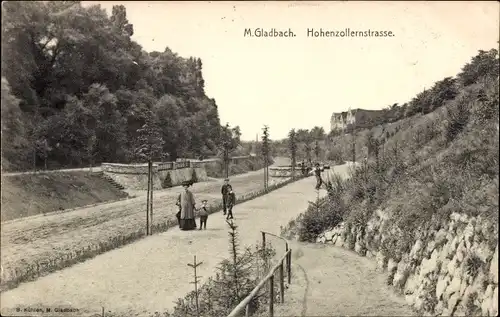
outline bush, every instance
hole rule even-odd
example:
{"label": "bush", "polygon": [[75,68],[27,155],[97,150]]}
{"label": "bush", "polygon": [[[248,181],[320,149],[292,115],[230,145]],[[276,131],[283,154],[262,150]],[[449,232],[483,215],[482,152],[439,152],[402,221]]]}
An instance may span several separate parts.
{"label": "bush", "polygon": [[329,228],[337,225],[342,221],[344,213],[344,206],[341,199],[338,199],[340,196],[339,192],[343,189],[336,187],[334,182],[331,188],[329,196],[321,199],[318,197],[315,202],[309,202],[310,204],[307,211],[300,216],[301,218],[298,234],[299,241],[315,242],[316,237],[322,232]]}
{"label": "bush", "polygon": [[171,173],[167,173],[167,176],[166,174],[165,178],[162,183],[162,188],[171,188],[173,185],[172,180],[170,174]]}
{"label": "bush", "polygon": [[197,174],[195,169],[193,168],[192,172],[191,181],[193,183],[197,183],[198,181],[198,179]]}
{"label": "bush", "polygon": [[341,152],[338,148],[333,148],[335,149],[331,149],[326,152],[326,160],[329,161],[333,162],[336,165],[340,165],[345,163],[344,159]]}

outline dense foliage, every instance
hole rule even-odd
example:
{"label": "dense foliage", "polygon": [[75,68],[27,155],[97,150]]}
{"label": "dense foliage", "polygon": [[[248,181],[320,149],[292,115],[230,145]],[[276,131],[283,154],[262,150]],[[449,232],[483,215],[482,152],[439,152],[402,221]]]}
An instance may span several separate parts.
{"label": "dense foliage", "polygon": [[[226,132],[220,125],[216,101],[205,95],[202,72],[203,64],[199,58],[182,58],[167,47],[163,52],[145,52],[140,45],[131,40],[135,28],[128,21],[124,5],[114,6],[110,17],[99,5],[82,6],[79,1],[4,2],[2,13],[2,168],[12,170],[47,166],[53,168],[87,165],[93,162],[125,162],[140,161],[151,154],[157,159],[174,160],[178,157],[209,155],[217,155],[220,151],[220,134]],[[239,139],[239,127],[230,131]]]}
{"label": "dense foliage", "polygon": [[[329,195],[321,209],[311,208],[302,216],[299,235],[302,240],[313,241],[318,234],[342,221],[348,226],[364,227],[376,209],[383,209],[389,212],[393,227],[389,229],[394,235],[394,240],[387,240],[381,248],[394,255],[405,251],[413,244],[416,233],[443,222],[453,211],[489,220],[491,236],[487,238],[495,247],[498,237],[499,129],[499,70],[483,67],[482,53],[458,75],[456,92],[453,98],[444,102],[443,106],[425,115],[419,114],[402,123],[397,130],[389,132],[376,128],[365,132],[365,137],[359,139],[367,150],[368,160],[352,172],[351,179],[344,181],[339,181],[330,190]],[[340,151],[349,153],[349,143],[345,142]],[[431,106],[432,98],[421,104],[427,109]],[[495,58],[496,62],[487,65],[498,65],[498,55],[491,55],[487,58]]]}
{"label": "dense foliage", "polygon": [[[294,158],[295,156],[296,161],[307,160],[311,160],[321,158],[322,151],[321,148],[327,140],[324,128],[316,126],[311,129],[292,129],[289,133],[287,139],[273,141],[271,152],[274,156],[292,157],[291,151],[295,152]],[[293,138],[293,141],[290,139]]]}

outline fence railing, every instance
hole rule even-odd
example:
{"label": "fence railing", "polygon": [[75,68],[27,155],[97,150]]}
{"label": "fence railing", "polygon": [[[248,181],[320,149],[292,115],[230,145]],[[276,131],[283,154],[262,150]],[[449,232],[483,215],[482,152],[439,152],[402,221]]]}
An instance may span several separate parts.
{"label": "fence railing", "polygon": [[261,231],[262,235],[262,239],[263,251],[265,251],[266,239],[266,235],[270,235],[281,239],[285,241],[286,252],[280,259],[276,265],[272,268],[267,276],[259,282],[259,283],[246,298],[241,301],[231,312],[227,317],[235,317],[245,310],[245,317],[249,317],[251,315],[250,308],[250,304],[253,298],[257,296],[260,290],[265,287],[267,282],[270,285],[267,287],[269,298],[269,316],[274,317],[274,303],[275,299],[274,288],[274,278],[275,272],[279,270],[279,281],[280,303],[284,303],[284,292],[285,288],[284,283],[284,270],[286,266],[288,284],[291,284],[291,256],[292,250],[288,246],[288,242],[283,238],[268,232]]}

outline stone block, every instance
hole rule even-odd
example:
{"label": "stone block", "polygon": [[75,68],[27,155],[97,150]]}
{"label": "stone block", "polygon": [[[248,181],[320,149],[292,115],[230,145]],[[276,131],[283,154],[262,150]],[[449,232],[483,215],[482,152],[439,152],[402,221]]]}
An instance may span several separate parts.
{"label": "stone block", "polygon": [[455,308],[457,304],[460,299],[460,295],[457,293],[455,293],[451,295],[447,302],[447,307],[449,311],[454,311]]}
{"label": "stone block", "polygon": [[410,252],[410,257],[416,259],[418,256],[420,252],[423,247],[423,242],[419,239],[418,239],[413,246]]}
{"label": "stone block", "polygon": [[385,269],[387,264],[386,262],[386,258],[381,251],[378,251],[376,255],[376,259],[377,267],[378,269],[383,270]]}
{"label": "stone block", "polygon": [[321,235],[318,237],[317,236],[316,243],[325,243],[326,241],[326,239],[324,235],[323,234]]}
{"label": "stone block", "polygon": [[447,275],[445,277],[438,279],[436,287],[436,298],[439,300],[441,300],[442,295],[444,294],[451,280],[451,277]]}
{"label": "stone block", "polygon": [[499,258],[498,251],[498,244],[497,244],[493,257],[490,263],[489,273],[492,280],[495,284],[498,284],[498,256]]}
{"label": "stone block", "polygon": [[331,241],[333,237],[336,234],[332,231],[334,230],[325,232],[324,236],[325,236],[326,241]]}

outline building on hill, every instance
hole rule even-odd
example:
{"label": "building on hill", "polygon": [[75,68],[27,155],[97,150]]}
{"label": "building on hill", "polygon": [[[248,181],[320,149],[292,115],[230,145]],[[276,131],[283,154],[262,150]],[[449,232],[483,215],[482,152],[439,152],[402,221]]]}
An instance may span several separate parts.
{"label": "building on hill", "polygon": [[386,111],[382,110],[349,109],[347,111],[339,113],[333,113],[331,119],[330,125],[332,131],[336,130],[340,130],[345,131],[351,128],[353,125],[357,128],[368,128],[383,123],[383,118]]}

